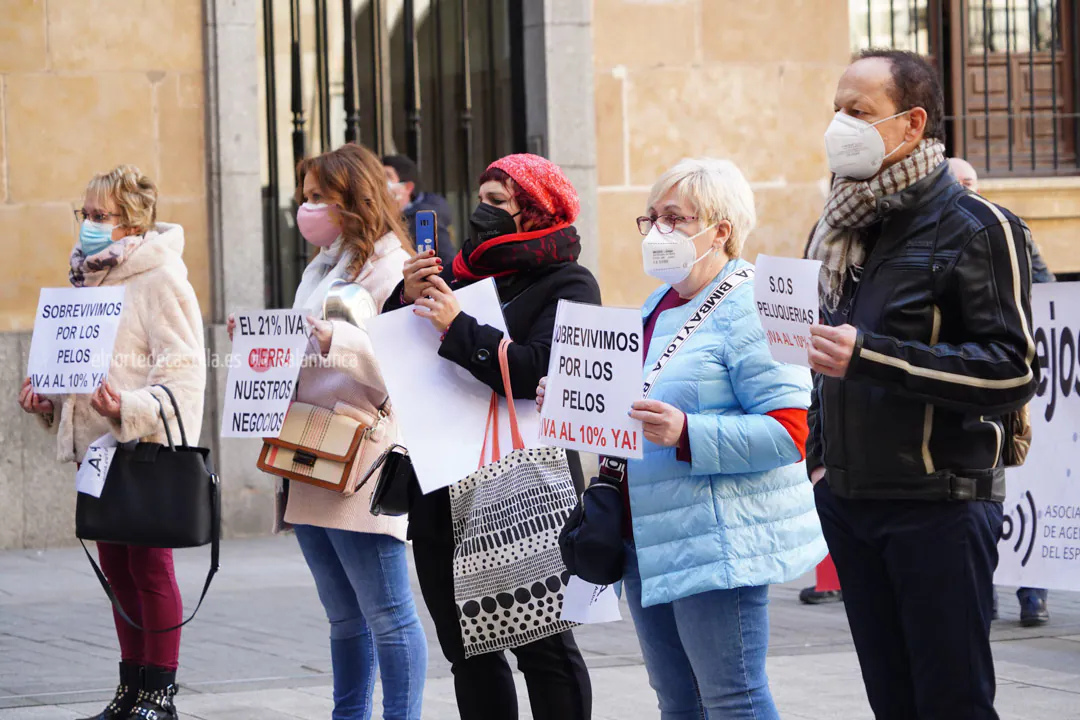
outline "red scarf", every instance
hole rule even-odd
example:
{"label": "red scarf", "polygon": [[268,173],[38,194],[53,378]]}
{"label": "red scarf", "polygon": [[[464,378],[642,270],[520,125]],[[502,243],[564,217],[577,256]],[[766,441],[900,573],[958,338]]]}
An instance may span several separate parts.
{"label": "red scarf", "polygon": [[565,223],[541,230],[500,236],[476,246],[468,240],[453,261],[453,274],[458,281],[475,281],[490,277],[501,277],[552,265],[577,260],[581,248],[579,236],[572,225]]}

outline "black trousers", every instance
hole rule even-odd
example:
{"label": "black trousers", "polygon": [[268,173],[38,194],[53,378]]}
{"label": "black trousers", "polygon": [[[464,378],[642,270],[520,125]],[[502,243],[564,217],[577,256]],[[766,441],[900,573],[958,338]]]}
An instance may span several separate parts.
{"label": "black trousers", "polygon": [[[454,596],[452,538],[439,538],[414,533],[413,544],[415,564],[424,600],[434,622],[443,654],[452,665],[458,709],[462,720],[518,720],[517,694],[511,670],[503,652],[491,653],[466,658]],[[591,682],[585,663],[570,630],[512,650],[526,681],[533,717],[537,720],[587,720],[591,718],[592,698]]]}
{"label": "black trousers", "polygon": [[993,576],[998,560],[997,545],[1002,530],[1003,512],[1001,503],[974,501],[941,502],[842,499],[833,495],[825,480],[815,486],[816,502],[825,537],[840,578],[846,610],[871,708],[878,720],[998,720],[993,706],[996,686],[989,636],[992,610]]}

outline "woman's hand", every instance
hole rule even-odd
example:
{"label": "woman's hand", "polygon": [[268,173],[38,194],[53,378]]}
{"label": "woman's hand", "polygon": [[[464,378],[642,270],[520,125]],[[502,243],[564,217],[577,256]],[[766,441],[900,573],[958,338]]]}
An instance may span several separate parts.
{"label": "woman's hand", "polygon": [[307,320],[312,329],[312,333],[319,344],[320,352],[324,355],[328,354],[331,346],[334,331],[332,322],[321,320],[313,316],[308,316]]}
{"label": "woman's hand", "polygon": [[49,400],[33,392],[32,383],[30,378],[26,378],[23,382],[19,396],[19,404],[25,412],[32,414],[39,414],[46,415],[52,413],[54,409],[53,403]]}
{"label": "woman's hand", "polygon": [[120,394],[111,387],[106,379],[99,386],[92,395],[90,399],[90,403],[93,410],[103,417],[109,419],[117,421],[121,421],[121,399]]}
{"label": "woman's hand", "polygon": [[535,399],[537,411],[539,414],[542,410],[546,391],[547,376],[540,379],[536,392],[536,399]]}
{"label": "woman's hand", "polygon": [[435,251],[428,251],[410,258],[405,264],[403,269],[404,283],[404,298],[407,303],[414,303],[425,294],[425,290],[431,287],[433,277],[437,276],[443,271],[441,259],[435,255]]}
{"label": "woman's hand", "polygon": [[423,292],[423,296],[415,301],[414,313],[431,321],[433,326],[441,332],[445,333],[454,320],[461,312],[460,306],[451,289],[441,277],[434,276],[427,288]]}
{"label": "woman's hand", "polygon": [[685,414],[680,410],[669,404],[653,400],[639,400],[632,405],[631,418],[639,420],[643,423],[644,438],[655,444],[664,447],[673,447],[677,445],[681,436],[685,420]]}
{"label": "woman's hand", "polygon": [[236,324],[235,314],[230,313],[227,320],[227,330],[230,341],[233,341]]}

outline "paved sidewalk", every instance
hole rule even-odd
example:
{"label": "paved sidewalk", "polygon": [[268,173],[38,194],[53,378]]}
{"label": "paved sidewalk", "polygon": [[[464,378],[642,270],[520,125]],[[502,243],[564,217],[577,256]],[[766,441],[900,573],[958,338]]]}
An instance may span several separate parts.
{"label": "paved sidewalk", "polygon": [[[197,620],[184,633],[179,706],[183,717],[200,720],[327,720],[331,712],[330,670],[326,623],[309,574],[292,537],[227,542],[223,548],[223,567]],[[0,720],[67,720],[98,712],[115,687],[116,639],[105,600],[80,549],[0,553]],[[771,610],[772,629],[769,668],[772,689],[784,717],[811,720],[870,720],[842,606],[800,606],[796,593],[808,580],[773,588]],[[1051,593],[1052,624],[1035,631],[1020,629],[1013,595],[1002,591],[1002,621],[994,627],[994,646],[999,678],[999,711],[1003,719],[1080,719],[1080,594]],[[659,716],[629,619],[619,623],[581,628],[576,634],[593,675],[596,720],[655,718]],[[425,699],[425,720],[456,720],[449,667],[433,643]],[[177,552],[178,575],[186,598],[193,599],[205,573],[208,550]],[[523,681],[519,683],[523,719],[530,717]],[[423,616],[429,638],[435,638],[429,619]]]}

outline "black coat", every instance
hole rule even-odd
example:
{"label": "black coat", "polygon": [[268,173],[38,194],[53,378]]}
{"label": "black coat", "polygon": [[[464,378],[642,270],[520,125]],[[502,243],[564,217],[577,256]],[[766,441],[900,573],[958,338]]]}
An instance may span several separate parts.
{"label": "black coat", "polygon": [[[590,271],[575,262],[558,264],[497,280],[497,286],[508,331],[513,342],[508,351],[512,390],[515,399],[534,399],[537,384],[547,373],[558,302],[563,299],[588,304],[600,304],[601,298],[598,283]],[[452,324],[439,350],[439,354],[461,366],[486,385],[502,395],[503,387],[498,355],[502,332],[490,326],[481,324],[463,312]],[[410,514],[409,538],[422,535],[427,540],[453,542],[448,488],[421,497],[414,505]],[[584,483],[577,453],[568,453],[572,474],[580,492]],[[402,307],[403,282],[395,290],[382,309],[386,312]],[[454,280],[451,268],[446,267],[442,276],[454,290],[472,284]]]}
{"label": "black coat", "polygon": [[822,322],[832,326],[850,324],[859,331],[845,379],[818,376],[809,414],[808,472],[823,464],[832,493],[851,499],[1004,500],[1003,442],[1010,442],[1003,416],[1022,407],[1032,398],[1039,377],[1031,335],[1031,240],[1027,226],[1013,214],[960,187],[944,165],[901,193],[878,200],[877,236],[857,282],[846,282],[837,310],[821,309]]}

